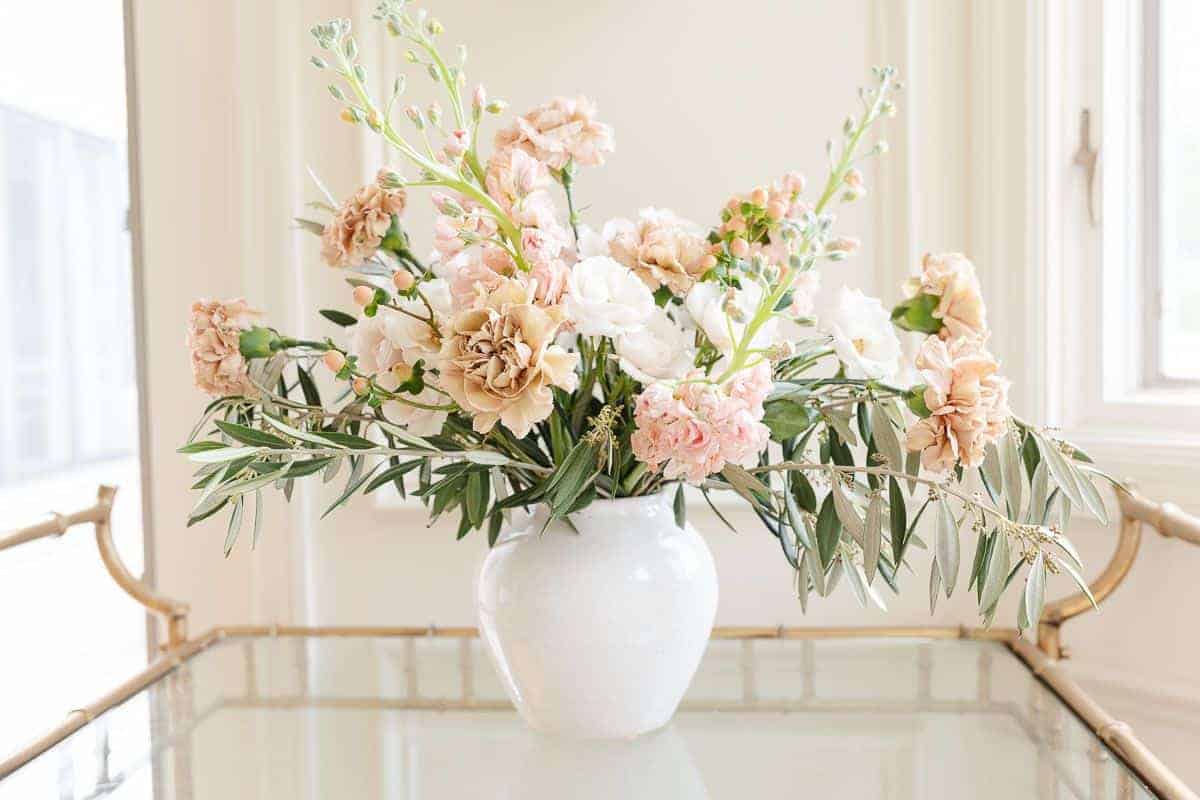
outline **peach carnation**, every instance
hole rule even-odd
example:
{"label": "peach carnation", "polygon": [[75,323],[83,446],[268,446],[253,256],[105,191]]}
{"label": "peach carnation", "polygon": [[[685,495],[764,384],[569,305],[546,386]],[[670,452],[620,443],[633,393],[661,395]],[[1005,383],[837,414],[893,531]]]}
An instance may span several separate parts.
{"label": "peach carnation", "polygon": [[667,209],[646,208],[640,211],[636,222],[622,219],[613,220],[606,224],[604,232],[612,257],[629,268],[652,290],[664,285],[677,295],[683,296],[707,270],[706,257],[709,253],[709,246],[702,233],[695,225],[682,219]]}
{"label": "peach carnation", "polygon": [[976,338],[963,338],[947,341],[931,336],[924,341],[916,359],[916,367],[926,383],[922,400],[932,413],[911,427],[906,436],[906,446],[911,451],[920,451],[923,466],[931,471],[944,472],[953,468],[957,462],[970,469],[982,463],[986,447],[1005,433],[1010,413],[1007,402],[1009,382],[998,375],[998,363]]}
{"label": "peach carnation", "polygon": [[384,188],[384,174],[390,174],[389,170],[381,170],[375,182],[362,187],[336,211],[334,218],[326,225],[322,235],[322,257],[328,265],[341,268],[358,266],[374,255],[391,225],[393,216],[403,213],[406,202],[406,194],[402,188]]}
{"label": "peach carnation", "polygon": [[942,320],[943,326],[939,334],[943,339],[963,337],[983,337],[987,334],[986,311],[978,278],[973,264],[964,256],[958,253],[943,254],[926,254],[922,261],[922,273],[918,278],[914,278],[906,288],[911,296],[918,293],[939,297],[939,304],[932,314],[934,318]]}
{"label": "peach carnation", "polygon": [[561,323],[556,311],[535,305],[531,289],[518,281],[506,280],[485,296],[481,294],[477,307],[459,313],[454,319],[441,355],[441,386],[473,419],[474,430],[484,434],[500,422],[519,438],[527,435],[535,424],[547,418],[553,410],[552,385],[569,392],[577,388],[578,378],[575,369],[580,357],[553,343]]}
{"label": "peach carnation", "polygon": [[613,133],[611,127],[595,120],[596,106],[584,96],[573,98],[558,97],[518,118],[510,125],[497,133],[495,143],[497,150],[520,148],[551,169],[560,170],[570,161],[582,166],[597,166],[603,164],[604,156],[614,149]]}
{"label": "peach carnation", "polygon": [[254,396],[258,394],[249,377],[249,364],[240,351],[240,337],[242,332],[250,328],[261,312],[250,308],[242,297],[233,300],[219,301],[199,300],[192,304],[187,339],[195,385],[210,395],[219,396]]}

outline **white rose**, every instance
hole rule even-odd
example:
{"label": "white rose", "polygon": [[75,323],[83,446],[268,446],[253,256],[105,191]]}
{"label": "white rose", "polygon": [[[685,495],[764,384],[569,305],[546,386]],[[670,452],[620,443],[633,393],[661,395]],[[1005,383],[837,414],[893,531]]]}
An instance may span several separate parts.
{"label": "white rose", "polygon": [[[763,288],[747,278],[741,290],[735,290],[714,282],[701,282],[694,285],[689,291],[685,299],[685,307],[695,322],[717,349],[724,353],[731,353],[743,337],[747,323],[756,315],[763,298]],[[768,347],[775,338],[776,319],[772,318],[762,325],[756,333],[752,345],[756,347]],[[732,318],[727,310],[731,309],[734,313]]]}
{"label": "white rose", "polygon": [[[429,436],[439,434],[447,420],[448,412],[417,407],[397,400],[387,400],[382,405],[381,410],[389,421],[403,426],[411,433],[418,436]],[[448,404],[447,398],[427,386],[419,395],[404,395],[415,402],[432,406]],[[387,391],[393,392],[401,385],[399,380],[392,372],[386,372],[376,378],[376,383]],[[428,384],[432,376],[426,373],[425,379]]]}
{"label": "white rose", "polygon": [[891,379],[898,372],[901,355],[901,346],[887,311],[878,299],[866,296],[861,291],[843,286],[818,314],[818,328],[831,336],[837,357],[845,367],[847,378]]}
{"label": "white rose", "polygon": [[[430,367],[441,349],[441,342],[434,330],[427,322],[409,315],[413,314],[426,319],[430,313],[421,298],[401,298],[395,305],[406,310],[408,314],[389,310],[385,317],[381,308],[379,316],[384,318],[384,329],[387,337],[393,347],[401,351],[404,361],[411,365],[423,359]],[[452,312],[452,298],[448,283],[442,278],[420,283],[419,290],[429,302],[440,331],[444,333]]]}
{"label": "white rose", "polygon": [[622,370],[643,384],[657,380],[676,380],[682,378],[692,369],[695,352],[693,348],[693,334],[674,320],[665,311],[657,308],[640,330],[620,336],[614,344]]}
{"label": "white rose", "polygon": [[640,329],[656,308],[652,294],[643,282],[626,267],[606,256],[594,256],[583,260],[574,266],[569,277],[569,289],[565,303],[565,312],[581,335],[614,337]]}

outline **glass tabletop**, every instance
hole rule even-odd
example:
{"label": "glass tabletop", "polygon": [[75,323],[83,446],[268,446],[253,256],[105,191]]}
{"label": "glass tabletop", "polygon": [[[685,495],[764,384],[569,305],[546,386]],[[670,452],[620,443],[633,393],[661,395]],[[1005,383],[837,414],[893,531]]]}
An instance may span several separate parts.
{"label": "glass tabletop", "polygon": [[143,691],[96,719],[0,783],[0,798],[117,798],[124,800],[359,798],[722,798],[820,796],[864,798],[1140,798],[1152,796],[1002,642],[906,638],[714,640],[671,726],[630,742],[574,743],[542,737],[528,730],[509,705],[478,639],[440,636],[336,637],[232,637],[213,644]]}

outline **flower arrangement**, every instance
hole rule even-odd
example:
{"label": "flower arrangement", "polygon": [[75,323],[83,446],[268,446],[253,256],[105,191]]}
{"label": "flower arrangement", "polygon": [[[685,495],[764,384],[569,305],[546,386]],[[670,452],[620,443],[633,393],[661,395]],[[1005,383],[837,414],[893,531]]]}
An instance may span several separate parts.
{"label": "flower arrangement", "polygon": [[[990,622],[1002,592],[1024,574],[1018,625],[1028,628],[1040,616],[1047,573],[1065,573],[1086,590],[1077,555],[1062,531],[1074,507],[1106,515],[1093,479],[1106,476],[1078,449],[1010,414],[1007,381],[988,347],[989,328],[975,267],[961,254],[927,255],[893,309],[855,289],[821,290],[821,266],[851,258],[861,243],[834,231],[835,209],[867,193],[860,162],[886,151],[885,142],[864,145],[877,121],[897,112],[893,97],[901,89],[893,68],[880,68],[830,149],[830,171],[814,194],[797,173],[731,197],[708,228],[656,207],[592,228],[584,225],[573,198],[578,179],[614,151],[614,135],[587,98],[557,98],[504,124],[485,156],[481,123],[507,108],[479,87],[466,94],[465,49],[449,62],[436,45],[443,26],[401,0],[385,0],[374,16],[409,47],[407,58],[444,90],[449,107],[402,105],[406,79],[397,79],[381,105],[371,91],[347,20],[315,26],[315,68],[336,77],[329,90],[347,123],[366,126],[390,143],[399,160],[341,203],[326,191],[325,221],[298,220],[321,239],[321,258],[346,274],[356,313],[327,309],[320,314],[346,329],[346,339],[300,340],[271,328],[242,300],[194,304],[188,339],[197,387],[215,396],[182,451],[199,464],[191,525],[228,508],[227,555],[253,502],[257,540],[263,490],[274,486],[290,498],[297,479],[346,479],[331,508],[388,485],[421,497],[433,518],[456,512],[459,538],[481,529],[493,544],[512,509],[543,504],[560,520],[598,500],[673,491],[677,517],[685,514],[683,486],[737,493],[776,539],[795,574],[800,602],[832,592],[843,577],[861,602],[884,606],[879,583],[895,589],[921,541],[917,522],[932,518],[930,605],[955,590],[963,529],[976,541],[970,580],[982,616]],[[419,257],[403,221],[412,191],[426,188],[436,211],[430,256]],[[323,398],[313,371],[326,368],[341,388],[333,403]]]}

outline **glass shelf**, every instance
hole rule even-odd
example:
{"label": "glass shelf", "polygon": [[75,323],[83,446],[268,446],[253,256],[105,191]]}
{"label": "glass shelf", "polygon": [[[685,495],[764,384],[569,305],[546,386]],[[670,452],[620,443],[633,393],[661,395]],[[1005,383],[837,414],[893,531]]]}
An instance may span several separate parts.
{"label": "glass shelf", "polygon": [[468,636],[435,636],[232,636],[207,646],[143,690],[98,717],[0,782],[0,798],[118,798],[122,800],[397,798],[734,798],[793,796],[913,799],[944,798],[1144,798],[1153,796],[1002,641],[930,638],[714,639],[672,725],[629,743],[575,743],[547,739],[528,730],[507,702],[479,640]]}

